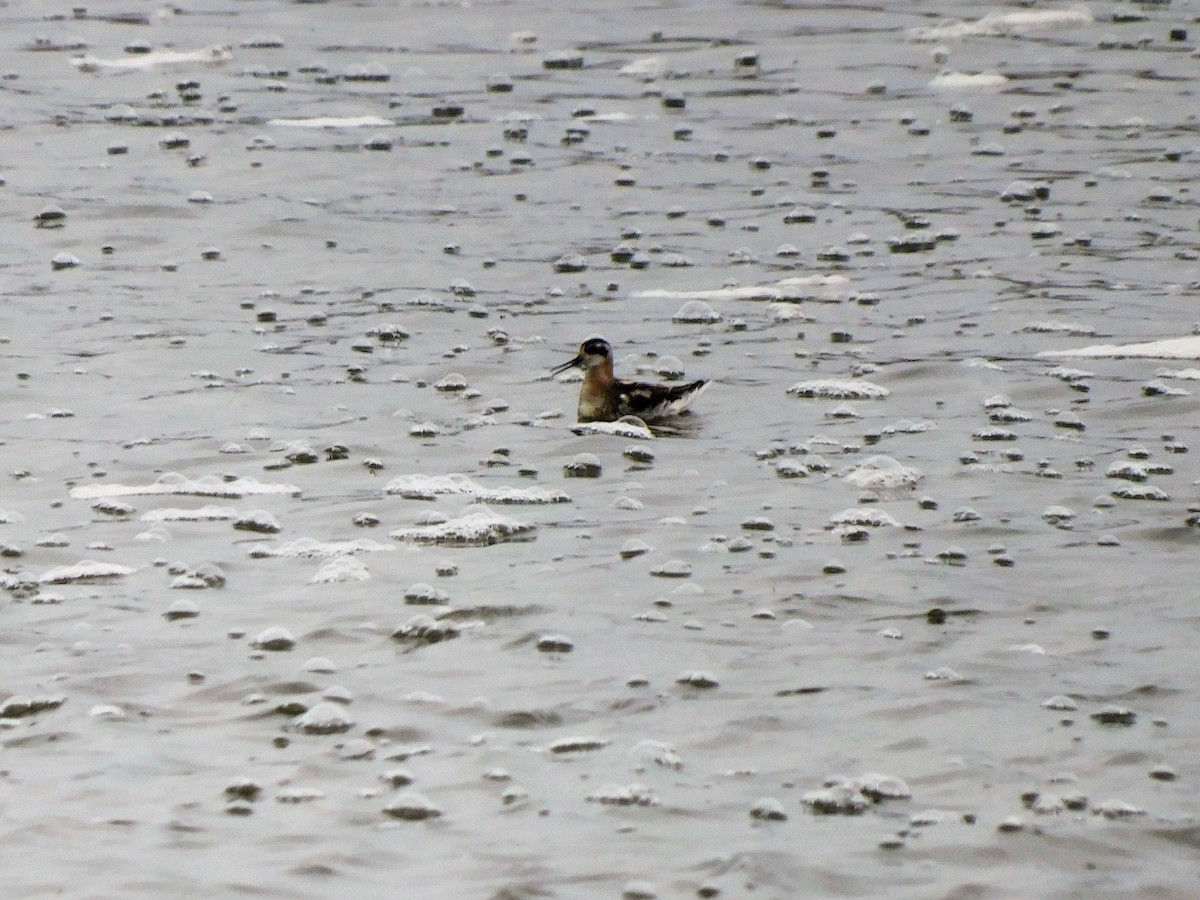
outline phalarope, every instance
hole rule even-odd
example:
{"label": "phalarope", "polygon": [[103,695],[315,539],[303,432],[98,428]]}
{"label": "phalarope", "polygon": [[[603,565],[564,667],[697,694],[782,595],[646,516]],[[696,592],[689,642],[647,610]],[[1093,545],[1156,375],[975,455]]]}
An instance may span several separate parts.
{"label": "phalarope", "polygon": [[584,341],[573,359],[553,369],[551,374],[558,374],[574,367],[584,368],[585,373],[579,396],[577,416],[580,422],[603,421],[614,421],[624,416],[632,415],[647,421],[675,416],[686,410],[692,402],[710,383],[705,379],[679,385],[653,384],[623,380],[615,377],[613,370],[613,355],[611,346],[604,338],[594,337]]}

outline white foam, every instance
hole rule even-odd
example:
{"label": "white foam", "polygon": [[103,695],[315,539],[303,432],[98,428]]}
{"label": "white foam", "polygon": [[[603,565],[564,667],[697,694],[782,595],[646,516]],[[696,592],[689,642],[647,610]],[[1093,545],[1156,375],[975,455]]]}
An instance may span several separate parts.
{"label": "white foam", "polygon": [[975,21],[952,20],[936,26],[911,28],[908,36],[912,41],[929,42],[974,36],[999,36],[1051,29],[1085,26],[1094,22],[1094,16],[1086,6],[1080,4],[1065,9],[1019,10],[1000,13],[990,13]]}
{"label": "white foam", "polygon": [[148,511],[141,516],[141,520],[149,522],[174,521],[219,521],[232,519],[238,515],[237,511],[233,508],[214,505],[207,505],[202,507],[189,509],[183,508],[167,507]]}
{"label": "white foam", "polygon": [[1027,323],[1021,330],[1030,333],[1062,333],[1074,336],[1088,337],[1097,335],[1094,328],[1064,321],[1046,320]]}
{"label": "white foam", "polygon": [[419,474],[398,476],[390,481],[384,489],[385,494],[399,495],[407,499],[430,499],[439,495],[465,495],[484,503],[494,503],[507,505],[526,504],[542,504],[571,502],[570,496],[561,491],[539,487],[519,488],[507,486],[489,487],[481,485],[458,472],[445,475],[427,475]]}
{"label": "white foam", "polygon": [[370,580],[370,572],[362,562],[352,556],[340,556],[329,560],[323,564],[317,572],[309,581],[314,584],[356,582]]}
{"label": "white foam", "polygon": [[1200,335],[1141,343],[1121,345],[1096,345],[1070,350],[1046,351],[1038,355],[1045,356],[1108,358],[1151,358],[1174,359],[1200,359]]}
{"label": "white foam", "polygon": [[305,537],[283,543],[274,549],[264,544],[255,545],[250,551],[250,555],[259,558],[273,557],[292,558],[331,557],[344,557],[362,553],[392,551],[394,547],[366,538],[361,538],[339,542],[325,542]]}
{"label": "white foam", "polygon": [[233,53],[229,46],[213,45],[191,51],[174,51],[168,50],[108,59],[87,55],[73,58],[71,62],[82,72],[145,70],[165,66],[184,65],[196,63],[206,65],[219,65],[232,61]]}
{"label": "white foam", "polygon": [[666,65],[662,57],[646,57],[627,64],[618,70],[618,74],[628,76],[646,78],[656,78],[662,75],[666,70]]}
{"label": "white foam", "polygon": [[570,430],[577,435],[600,434],[606,434],[629,439],[649,440],[653,438],[653,434],[645,423],[633,416],[628,416],[613,422],[597,422],[577,423],[570,425]]}
{"label": "white foam", "polygon": [[137,570],[133,568],[113,563],[99,562],[91,560],[83,560],[75,564],[49,569],[36,579],[43,584],[61,584],[86,582],[127,576]]}
{"label": "white foam", "polygon": [[1159,369],[1156,373],[1156,377],[1163,378],[1169,378],[1185,380],[1200,380],[1200,369],[1190,368],[1181,370]]}
{"label": "white foam", "polygon": [[900,522],[888,513],[880,509],[868,507],[851,507],[832,516],[827,527],[831,528],[842,525],[854,525],[868,527],[900,527]]}
{"label": "white foam", "polygon": [[931,88],[949,90],[972,89],[982,89],[1006,86],[1010,82],[1007,77],[997,72],[965,73],[961,72],[945,71],[934,77],[930,82]]}
{"label": "white foam", "polygon": [[483,504],[468,506],[459,517],[438,524],[395,530],[390,536],[398,540],[423,543],[471,546],[483,546],[505,541],[531,537],[535,526],[496,513]]}
{"label": "white foam", "polygon": [[268,120],[267,125],[272,126],[321,129],[328,128],[388,127],[395,125],[394,121],[377,116],[365,115],[354,117],[322,117],[300,118],[277,118]]}
{"label": "white foam", "polygon": [[651,289],[634,292],[632,296],[636,298],[712,301],[743,300],[760,301],[782,301],[799,302],[807,300],[836,301],[844,300],[848,292],[849,279],[839,274],[820,274],[816,275],[791,277],[769,284],[725,287],[716,289],[692,290]]}
{"label": "white foam", "polygon": [[904,466],[890,456],[882,455],[875,455],[842,471],[840,475],[844,481],[859,488],[875,490],[913,487],[925,477],[918,468]]}
{"label": "white foam", "polygon": [[809,398],[845,400],[876,400],[886,398],[891,393],[888,389],[867,381],[858,380],[819,379],[796,383],[787,389],[787,393]]}
{"label": "white foam", "polygon": [[226,480],[217,476],[205,476],[195,479],[190,479],[177,473],[165,473],[153,482],[140,485],[129,485],[118,483],[83,485],[71,489],[70,496],[74,499],[94,499],[124,496],[159,495],[188,495],[234,499],[252,495],[278,495],[299,496],[301,490],[294,485],[283,483],[270,483],[260,482],[250,476]]}

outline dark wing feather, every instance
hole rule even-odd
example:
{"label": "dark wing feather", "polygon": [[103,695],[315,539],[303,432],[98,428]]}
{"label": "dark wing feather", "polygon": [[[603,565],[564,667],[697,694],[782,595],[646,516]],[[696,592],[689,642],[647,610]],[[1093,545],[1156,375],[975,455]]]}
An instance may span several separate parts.
{"label": "dark wing feather", "polygon": [[665,385],[623,381],[619,382],[618,406],[620,414],[640,416],[654,413],[666,405],[697,390],[705,384],[702,379],[682,385]]}

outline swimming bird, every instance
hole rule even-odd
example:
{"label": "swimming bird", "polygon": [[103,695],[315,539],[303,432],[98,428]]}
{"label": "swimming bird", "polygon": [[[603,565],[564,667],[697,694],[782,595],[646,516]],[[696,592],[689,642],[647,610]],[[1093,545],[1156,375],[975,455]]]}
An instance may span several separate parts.
{"label": "swimming bird", "polygon": [[613,369],[613,355],[610,343],[601,337],[593,337],[583,341],[575,358],[551,370],[554,375],[575,367],[583,368],[585,373],[579,396],[577,416],[580,422],[611,421],[630,415],[649,421],[678,415],[687,409],[693,401],[710,383],[705,379],[679,385],[654,384],[623,380],[615,377]]}

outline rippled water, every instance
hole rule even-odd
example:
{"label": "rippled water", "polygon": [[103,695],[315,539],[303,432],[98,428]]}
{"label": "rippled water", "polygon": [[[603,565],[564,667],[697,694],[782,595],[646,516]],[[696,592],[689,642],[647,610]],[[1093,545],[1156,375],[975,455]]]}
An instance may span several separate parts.
{"label": "rippled water", "polygon": [[[1197,893],[1195,563],[1200,532],[1195,102],[1197,28],[1187,5],[813,7],[795,4],[193,4],[142,13],[105,3],[71,11],[24,0],[0,9],[5,115],[3,269],[0,531],[3,857],[13,895],[355,897],[1191,897]],[[574,425],[578,378],[548,376],[592,333],[609,339],[625,377],[713,380],[690,414],[650,434],[635,426]]]}

